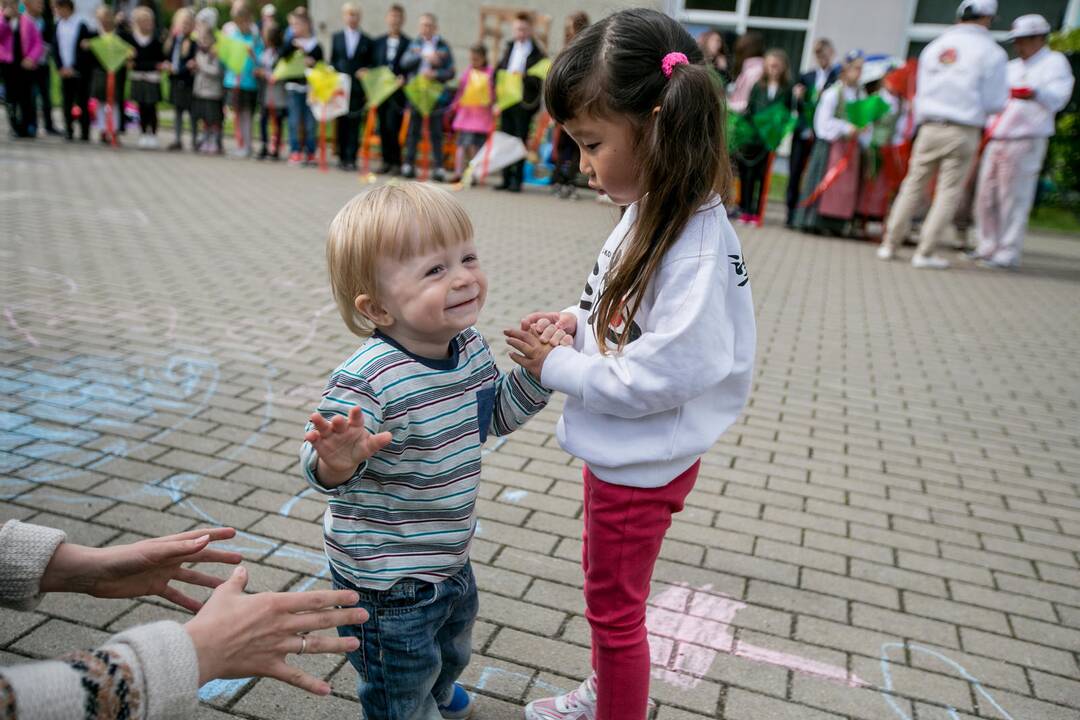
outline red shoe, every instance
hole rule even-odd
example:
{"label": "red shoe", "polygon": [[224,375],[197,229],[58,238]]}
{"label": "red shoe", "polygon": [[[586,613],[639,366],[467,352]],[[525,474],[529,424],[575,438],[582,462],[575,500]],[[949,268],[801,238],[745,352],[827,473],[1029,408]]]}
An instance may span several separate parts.
{"label": "red shoe", "polygon": [[298,152],[294,152],[289,154],[288,159],[288,164],[293,166],[297,166],[302,164],[302,155]]}
{"label": "red shoe", "polygon": [[313,166],[317,164],[315,154],[311,153],[306,153],[304,160],[304,166]]}

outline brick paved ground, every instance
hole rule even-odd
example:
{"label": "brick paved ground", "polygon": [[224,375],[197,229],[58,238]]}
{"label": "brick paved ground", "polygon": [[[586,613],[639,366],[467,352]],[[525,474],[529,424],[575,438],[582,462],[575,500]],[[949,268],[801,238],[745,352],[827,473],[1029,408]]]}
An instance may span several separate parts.
{"label": "brick paved ground", "polygon": [[[875,261],[872,246],[766,230],[741,230],[759,312],[758,378],[747,413],[706,458],[698,487],[672,528],[658,564],[650,620],[656,664],[653,692],[661,720],[972,718],[1075,720],[1080,712],[1080,379],[1080,243],[1032,237],[1023,273],[994,275],[968,269],[938,274]],[[361,187],[350,177],[248,162],[0,140],[0,514],[65,528],[73,541],[99,546],[216,522],[236,526],[257,589],[325,587],[319,521],[321,501],[307,494],[294,466],[301,429],[329,371],[354,345],[329,302],[321,256],[325,227],[337,208]],[[480,696],[478,718],[518,719],[523,701],[574,686],[587,671],[588,637],[581,597],[579,467],[554,442],[555,406],[487,456],[473,557],[483,595],[468,683]],[[591,202],[561,203],[536,191],[508,200],[485,190],[460,194],[475,220],[492,288],[481,328],[491,337],[526,311],[571,303],[616,214]],[[0,663],[16,662],[99,641],[118,628],[181,614],[156,602],[101,601],[51,596],[33,613],[0,612]],[[214,684],[204,690],[204,718],[355,718],[355,674],[340,658],[304,657],[299,662],[333,681],[335,696],[319,700],[270,681]]]}

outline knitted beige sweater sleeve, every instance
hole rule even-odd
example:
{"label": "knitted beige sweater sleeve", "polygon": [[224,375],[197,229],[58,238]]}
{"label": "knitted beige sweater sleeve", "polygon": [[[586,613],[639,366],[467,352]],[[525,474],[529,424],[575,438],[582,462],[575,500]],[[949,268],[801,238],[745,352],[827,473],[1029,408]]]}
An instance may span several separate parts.
{"label": "knitted beige sweater sleeve", "polygon": [[[181,720],[195,715],[199,663],[193,645],[183,626],[175,622],[159,622],[140,626],[111,637],[99,649],[75,651],[56,659],[0,668],[0,720],[64,720],[126,717],[132,720]],[[63,532],[9,520],[0,531],[0,605],[31,610],[39,600],[40,580],[52,555],[64,537]]]}

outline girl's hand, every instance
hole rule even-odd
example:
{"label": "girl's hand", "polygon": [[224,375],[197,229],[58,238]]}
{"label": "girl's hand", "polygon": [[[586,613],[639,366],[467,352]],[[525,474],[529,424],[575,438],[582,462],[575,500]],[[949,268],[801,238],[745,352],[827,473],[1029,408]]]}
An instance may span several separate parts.
{"label": "girl's hand", "polygon": [[159,68],[162,72],[171,73],[172,71],[172,63],[167,61],[160,64]]}
{"label": "girl's hand", "polygon": [[244,594],[247,577],[245,568],[237,567],[229,578],[212,594],[199,614],[183,626],[194,643],[198,660],[200,685],[214,678],[272,677],[318,695],[328,695],[331,690],[329,684],[285,662],[285,656],[293,654],[340,654],[356,650],[360,644],[358,638],[306,633],[365,622],[369,616],[364,609],[349,607],[359,600],[353,591],[318,591]]}
{"label": "girl's hand", "polygon": [[792,93],[795,100],[802,100],[805,94],[806,88],[803,84],[799,83],[794,86]]}
{"label": "girl's hand", "polygon": [[306,66],[310,68],[315,66],[316,60],[312,57],[306,56],[304,61]]}
{"label": "girl's hand", "polygon": [[348,418],[337,416],[328,421],[316,412],[309,417],[314,427],[305,434],[305,440],[311,444],[320,459],[317,470],[321,483],[329,488],[342,484],[352,476],[359,465],[386,446],[392,439],[391,433],[386,431],[372,436],[364,427],[362,410],[358,405],[349,410]]}
{"label": "girl's hand", "polygon": [[507,343],[518,353],[510,353],[510,359],[524,368],[533,378],[536,382],[541,383],[543,365],[548,355],[554,349],[553,345],[541,341],[537,335],[530,331],[523,331],[515,329],[505,329],[504,333]]}
{"label": "girl's hand", "polygon": [[535,333],[541,340],[555,346],[563,345],[572,346],[577,327],[577,316],[571,313],[538,312],[529,315],[521,320],[521,329]]}

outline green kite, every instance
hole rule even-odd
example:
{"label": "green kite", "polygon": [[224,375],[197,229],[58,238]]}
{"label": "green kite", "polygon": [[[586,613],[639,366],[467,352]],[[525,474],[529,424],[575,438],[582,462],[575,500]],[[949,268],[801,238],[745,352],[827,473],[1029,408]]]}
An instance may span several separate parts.
{"label": "green kite", "polygon": [[866,98],[867,99],[846,103],[845,112],[848,120],[858,128],[861,129],[876,121],[890,112],[891,108],[887,101],[876,95]]}
{"label": "green kite", "polygon": [[401,84],[398,78],[388,66],[381,66],[369,70],[361,79],[361,84],[364,90],[367,101],[367,109],[376,108],[397,91]]}
{"label": "green kite", "polygon": [[299,79],[305,77],[306,65],[305,61],[306,57],[304,53],[295,50],[289,57],[278,60],[272,72],[272,78],[276,82]]}
{"label": "green kite", "polygon": [[215,50],[223,65],[234,74],[239,75],[243,74],[251,57],[252,46],[240,39],[215,30]]}
{"label": "green kite", "polygon": [[499,70],[496,74],[495,90],[496,94],[496,105],[499,110],[505,110],[522,102],[524,95],[524,87],[523,78],[520,73],[511,73],[505,70]]}
{"label": "green kite", "polygon": [[411,104],[425,117],[430,116],[437,104],[445,88],[442,84],[423,75],[417,75],[404,86],[404,93]]}
{"label": "green kite", "polygon": [[133,47],[114,33],[105,33],[91,39],[89,42],[91,50],[102,66],[108,73],[114,73],[122,67],[134,51]]}

